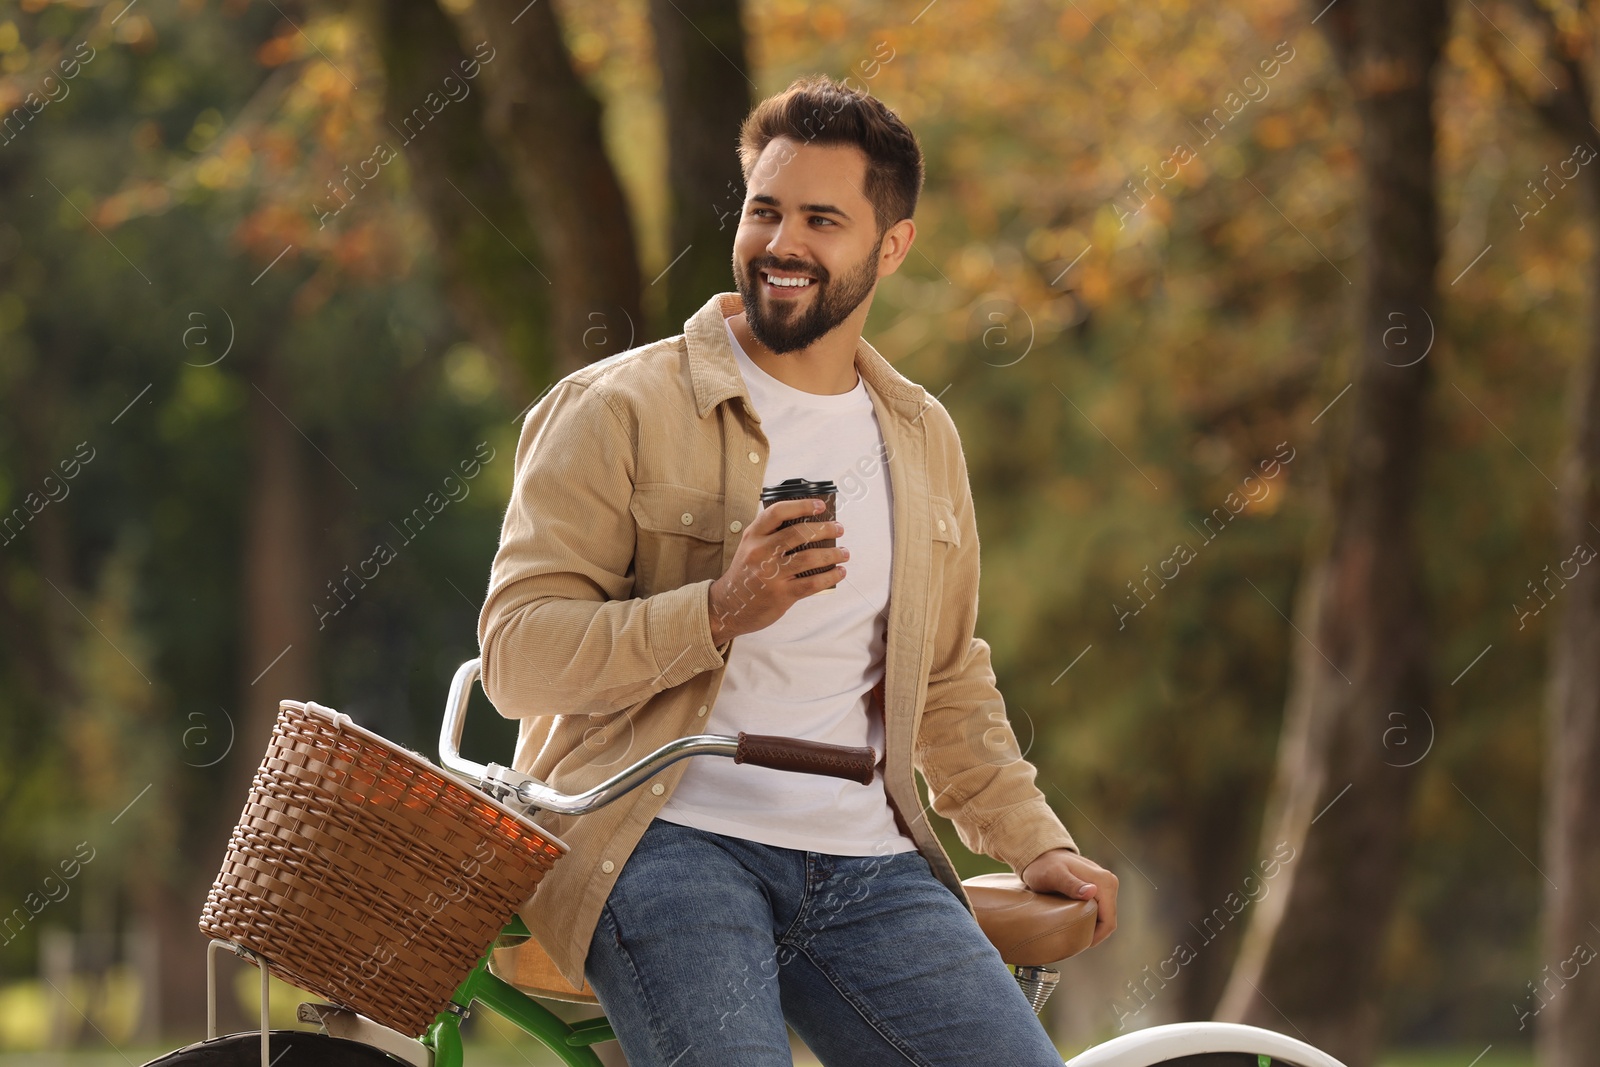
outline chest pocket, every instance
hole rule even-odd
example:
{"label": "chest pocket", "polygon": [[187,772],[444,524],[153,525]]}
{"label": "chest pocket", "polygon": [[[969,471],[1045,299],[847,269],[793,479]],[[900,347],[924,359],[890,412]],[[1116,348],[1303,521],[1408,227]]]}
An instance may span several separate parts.
{"label": "chest pocket", "polygon": [[635,486],[629,507],[638,529],[635,558],[636,594],[645,596],[698,581],[721,576],[725,509],[724,495],[697,488],[665,483],[641,483]]}

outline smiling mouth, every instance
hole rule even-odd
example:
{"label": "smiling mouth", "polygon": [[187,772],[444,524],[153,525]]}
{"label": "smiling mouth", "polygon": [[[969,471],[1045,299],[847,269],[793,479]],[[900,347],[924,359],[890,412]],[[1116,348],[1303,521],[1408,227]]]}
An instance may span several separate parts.
{"label": "smiling mouth", "polygon": [[816,285],[816,278],[777,278],[765,271],[759,271],[763,281],[763,286],[767,291],[779,294],[797,293],[811,288]]}

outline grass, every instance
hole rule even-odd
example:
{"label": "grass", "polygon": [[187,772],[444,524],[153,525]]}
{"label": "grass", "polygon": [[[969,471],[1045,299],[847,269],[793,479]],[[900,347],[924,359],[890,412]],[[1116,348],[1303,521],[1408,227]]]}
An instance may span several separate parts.
{"label": "grass", "polygon": [[1406,1050],[1394,1050],[1385,1054],[1380,1061],[1380,1067],[1473,1067],[1534,1067],[1535,1061],[1530,1048],[1490,1048],[1461,1046],[1446,1049]]}

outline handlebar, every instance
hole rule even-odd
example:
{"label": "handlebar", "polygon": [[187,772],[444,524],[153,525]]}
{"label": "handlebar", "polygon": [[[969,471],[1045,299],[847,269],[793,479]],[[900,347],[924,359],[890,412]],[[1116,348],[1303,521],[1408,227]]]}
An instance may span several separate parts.
{"label": "handlebar", "polygon": [[678,760],[699,755],[731,756],[736,762],[790,771],[827,775],[870,785],[878,758],[873,748],[840,746],[783,737],[740,733],[736,736],[705,734],[677,738],[600,784],[578,794],[562,794],[532,776],[495,764],[482,765],[461,757],[459,747],[473,683],[480,678],[481,660],[475,658],[460,665],[452,678],[440,736],[440,758],[443,768],[507,803],[529,812],[538,809],[573,815],[588,813],[619,798]]}

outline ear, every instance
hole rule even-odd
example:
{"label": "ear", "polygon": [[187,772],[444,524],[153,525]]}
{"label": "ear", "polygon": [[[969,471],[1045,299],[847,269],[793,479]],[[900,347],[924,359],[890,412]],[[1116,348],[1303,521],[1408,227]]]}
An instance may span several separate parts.
{"label": "ear", "polygon": [[887,229],[880,243],[879,278],[895,273],[912,246],[915,236],[915,223],[910,219],[902,219]]}

